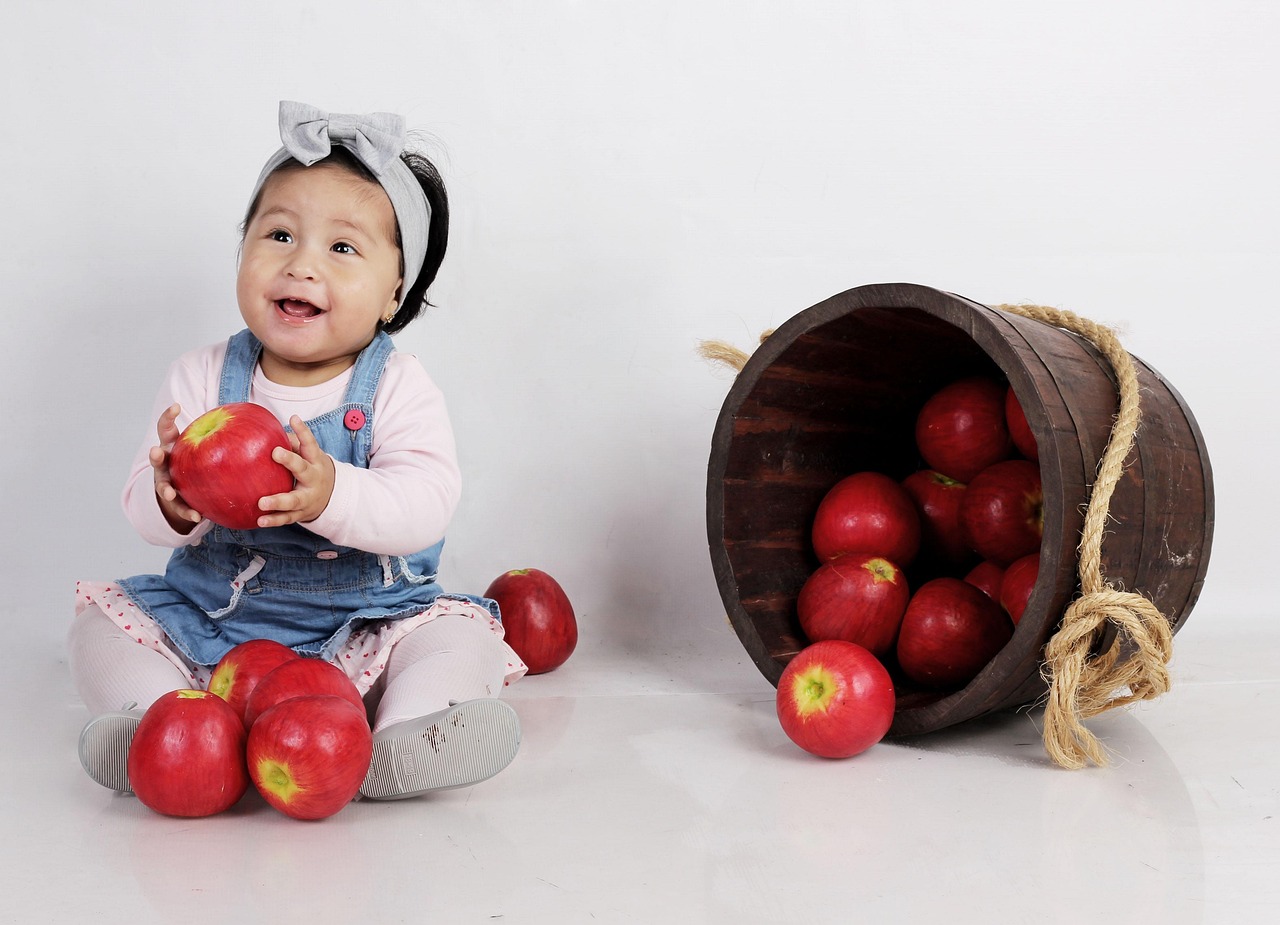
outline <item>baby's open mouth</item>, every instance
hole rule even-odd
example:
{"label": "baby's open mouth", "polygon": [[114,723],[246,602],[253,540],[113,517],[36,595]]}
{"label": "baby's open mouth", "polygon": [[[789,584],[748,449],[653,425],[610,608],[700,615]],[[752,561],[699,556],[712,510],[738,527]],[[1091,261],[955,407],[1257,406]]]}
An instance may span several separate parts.
{"label": "baby's open mouth", "polygon": [[295,318],[311,318],[322,314],[322,310],[305,300],[289,299],[281,299],[276,302],[278,308],[282,313]]}

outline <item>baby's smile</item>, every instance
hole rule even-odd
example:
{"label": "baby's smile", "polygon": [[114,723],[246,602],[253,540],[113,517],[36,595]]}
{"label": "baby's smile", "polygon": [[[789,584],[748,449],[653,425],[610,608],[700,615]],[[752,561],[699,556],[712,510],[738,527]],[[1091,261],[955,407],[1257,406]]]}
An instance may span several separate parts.
{"label": "baby's smile", "polygon": [[276,305],[281,312],[289,317],[303,319],[316,317],[323,313],[322,309],[305,300],[286,298],[277,300]]}

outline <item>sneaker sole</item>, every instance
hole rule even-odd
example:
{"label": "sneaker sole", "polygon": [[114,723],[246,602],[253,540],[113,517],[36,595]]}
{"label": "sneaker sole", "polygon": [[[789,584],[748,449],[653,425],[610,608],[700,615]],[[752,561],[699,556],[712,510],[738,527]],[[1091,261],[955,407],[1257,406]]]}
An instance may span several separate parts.
{"label": "sneaker sole", "polygon": [[103,787],[122,793],[133,793],[128,779],[127,764],[129,750],[140,719],[140,714],[120,712],[104,714],[87,723],[80,736],[78,748],[80,761],[88,776]]}
{"label": "sneaker sole", "polygon": [[408,798],[432,791],[470,786],[492,777],[509,765],[517,753],[521,737],[519,719],[513,708],[497,699],[479,699],[461,703],[429,716],[396,724],[375,736],[370,767],[360,791],[364,797],[374,800],[392,800]]}

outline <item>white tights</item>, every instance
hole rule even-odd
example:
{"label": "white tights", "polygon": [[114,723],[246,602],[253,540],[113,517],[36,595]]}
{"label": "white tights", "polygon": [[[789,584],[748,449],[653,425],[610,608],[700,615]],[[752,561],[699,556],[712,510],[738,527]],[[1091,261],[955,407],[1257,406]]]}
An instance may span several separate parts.
{"label": "white tights", "polygon": [[411,631],[394,645],[385,674],[386,687],[377,708],[374,732],[395,723],[447,709],[451,702],[499,696],[503,688],[507,662],[506,648],[501,639],[482,621],[458,614],[445,614]]}
{"label": "white tights", "polygon": [[71,674],[82,700],[92,715],[96,716],[108,711],[119,710],[132,702],[143,711],[166,692],[191,686],[189,680],[166,656],[131,637],[96,607],[85,609],[74,621],[68,634],[68,650]]}
{"label": "white tights", "polygon": [[[393,648],[385,673],[374,690],[384,690],[376,706],[375,732],[391,724],[447,709],[450,702],[497,696],[502,691],[506,662],[505,650],[499,637],[480,621],[448,613],[406,634]],[[92,715],[117,710],[132,702],[142,711],[166,692],[190,686],[185,676],[165,655],[137,642],[96,608],[87,608],[73,623],[67,638],[71,672],[81,698]]]}

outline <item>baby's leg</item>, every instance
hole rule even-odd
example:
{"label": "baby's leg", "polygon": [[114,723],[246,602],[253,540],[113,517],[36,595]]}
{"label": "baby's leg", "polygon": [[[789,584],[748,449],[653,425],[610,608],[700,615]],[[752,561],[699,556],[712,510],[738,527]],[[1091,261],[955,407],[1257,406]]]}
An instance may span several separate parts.
{"label": "baby's leg", "polygon": [[190,681],[167,657],[131,637],[96,607],[88,607],[76,618],[68,634],[68,648],[71,673],[78,692],[91,715],[95,716],[131,703],[143,711],[164,693],[190,686]]}
{"label": "baby's leg", "polygon": [[409,633],[394,646],[387,666],[385,691],[376,711],[375,733],[392,724],[419,717],[445,709],[453,702],[496,696],[503,686],[506,659],[500,638],[478,621],[462,615],[451,614],[439,617]]}
{"label": "baby's leg", "polygon": [[373,762],[361,792],[372,799],[400,799],[434,790],[472,785],[496,774],[514,759],[520,740],[519,721],[513,709],[497,699],[506,671],[506,650],[498,637],[481,621],[457,614],[442,616],[408,633],[393,649],[386,672],[386,688],[376,712]]}
{"label": "baby's leg", "polygon": [[81,763],[92,779],[113,790],[128,792],[127,753],[139,720],[147,707],[166,692],[190,686],[187,677],[162,654],[137,642],[99,610],[91,607],[83,611],[74,621],[68,635],[68,649],[71,672],[78,692],[93,717],[82,732],[79,745]]}

